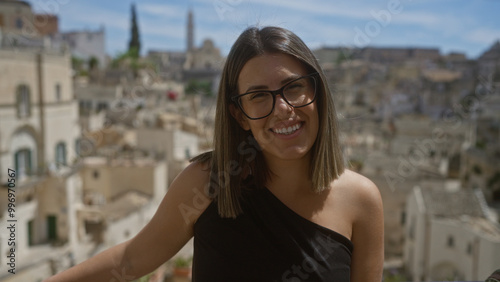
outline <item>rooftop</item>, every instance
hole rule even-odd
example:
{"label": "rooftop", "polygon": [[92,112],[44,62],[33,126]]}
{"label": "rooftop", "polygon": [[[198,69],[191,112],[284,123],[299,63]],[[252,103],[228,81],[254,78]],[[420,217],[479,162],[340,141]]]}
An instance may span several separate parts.
{"label": "rooftop", "polygon": [[461,78],[462,76],[461,72],[447,70],[443,69],[437,69],[433,70],[427,70],[423,72],[423,76],[427,79],[434,82],[451,82]]}
{"label": "rooftop", "polygon": [[485,216],[481,200],[478,196],[476,191],[472,190],[461,190],[454,192],[447,191],[443,189],[429,188],[421,188],[424,204],[428,214],[435,216],[454,218],[458,218],[465,215],[480,218],[485,218]]}
{"label": "rooftop", "polygon": [[102,207],[102,211],[106,218],[110,221],[114,221],[123,218],[128,215],[136,211],[148,203],[150,198],[144,194],[136,191],[129,191],[124,194],[120,196],[113,201],[108,203]]}

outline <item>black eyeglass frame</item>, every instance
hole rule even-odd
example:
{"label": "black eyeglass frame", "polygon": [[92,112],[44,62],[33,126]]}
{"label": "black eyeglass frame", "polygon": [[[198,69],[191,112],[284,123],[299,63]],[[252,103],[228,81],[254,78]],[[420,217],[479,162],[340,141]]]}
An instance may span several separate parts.
{"label": "black eyeglass frame", "polygon": [[[231,97],[231,101],[236,104],[237,104],[240,109],[244,115],[248,118],[252,120],[256,120],[261,119],[267,117],[273,113],[274,109],[277,95],[281,95],[281,96],[286,103],[293,108],[299,108],[307,106],[311,104],[316,100],[317,94],[317,88],[318,84],[317,80],[315,76],[319,74],[317,71],[313,73],[299,77],[288,82],[279,89],[275,90],[256,90],[248,92]],[[271,94],[273,98],[273,102],[271,110],[267,115],[257,118],[250,117],[243,109],[240,98],[243,96],[259,92],[266,92]],[[283,92],[285,88],[296,81],[305,78],[309,77],[313,78],[314,82],[314,95],[313,99],[309,102],[303,105],[299,106],[295,106],[290,103],[285,97]]]}

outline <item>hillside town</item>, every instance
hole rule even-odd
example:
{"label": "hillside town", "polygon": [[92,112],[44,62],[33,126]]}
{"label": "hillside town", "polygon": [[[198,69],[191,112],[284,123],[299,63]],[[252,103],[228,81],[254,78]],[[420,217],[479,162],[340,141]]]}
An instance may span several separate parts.
{"label": "hillside town", "polygon": [[[199,47],[195,45],[194,11],[186,10],[186,50],[147,50],[141,53],[137,33],[135,6],[131,8],[132,27],[128,51],[114,58],[108,56],[105,49],[106,29],[59,31],[58,15],[36,14],[27,1],[0,1],[0,194],[0,281],[40,281],[134,236],[151,218],[176,175],[187,166],[191,158],[211,149],[218,84],[225,58],[215,42],[207,37]],[[500,266],[500,38],[492,38],[491,43],[478,58],[469,58],[461,52],[444,54],[437,48],[324,46],[313,50],[331,85],[338,115],[345,158],[349,168],[370,178],[380,190],[384,203],[385,231],[384,281],[482,281]],[[189,264],[193,246],[191,241],[172,259],[142,281],[190,281],[174,275],[177,264]],[[15,249],[10,243],[15,237]]]}

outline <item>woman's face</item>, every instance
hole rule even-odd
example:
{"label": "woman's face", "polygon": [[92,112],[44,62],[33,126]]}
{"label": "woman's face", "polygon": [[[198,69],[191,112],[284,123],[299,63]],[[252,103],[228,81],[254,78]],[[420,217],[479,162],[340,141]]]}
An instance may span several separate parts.
{"label": "woman's face", "polygon": [[[315,141],[318,133],[319,121],[316,102],[300,108],[293,108],[284,101],[282,96],[278,94],[273,111],[269,116],[256,120],[249,119],[238,110],[233,110],[234,115],[243,129],[250,130],[262,149],[266,159],[273,158],[284,160],[290,160],[304,158],[309,156],[309,152]],[[256,90],[278,90],[289,81],[309,74],[306,68],[300,61],[289,55],[278,53],[266,54],[251,58],[243,67],[238,78],[238,90],[240,94]]]}

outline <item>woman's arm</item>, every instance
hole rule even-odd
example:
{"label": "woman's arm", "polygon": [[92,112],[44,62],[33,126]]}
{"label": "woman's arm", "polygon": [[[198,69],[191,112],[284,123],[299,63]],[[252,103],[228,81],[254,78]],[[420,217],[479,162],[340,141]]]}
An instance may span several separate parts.
{"label": "woman's arm", "polygon": [[380,282],[382,279],[384,256],[384,230],[383,209],[382,200],[378,188],[368,179],[362,177],[357,185],[353,185],[354,206],[355,214],[352,229],[352,240],[354,247],[351,265],[351,282]]}
{"label": "woman's arm", "polygon": [[197,163],[193,163],[180,173],[173,182],[152,219],[136,236],[129,240],[104,251],[93,257],[44,281],[60,281],[115,281],[131,281],[151,272],[178,252],[193,235],[193,226],[196,220],[211,202],[204,192],[205,187],[209,181],[208,171],[204,170],[204,165]]}

